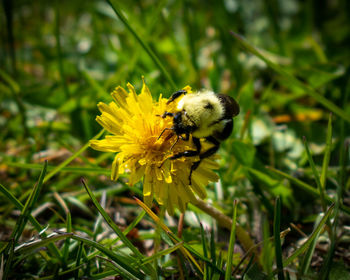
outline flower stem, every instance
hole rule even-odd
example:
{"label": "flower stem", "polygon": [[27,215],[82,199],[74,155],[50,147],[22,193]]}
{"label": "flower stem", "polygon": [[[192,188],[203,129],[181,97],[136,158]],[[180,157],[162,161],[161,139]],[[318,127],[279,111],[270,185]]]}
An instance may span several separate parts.
{"label": "flower stem", "polygon": [[[177,252],[177,260],[178,266],[180,277],[181,280],[183,280],[185,279],[184,274],[183,265],[182,267],[183,261],[181,260],[181,256],[179,252]],[[179,219],[178,226],[178,230],[177,234],[179,238],[182,238],[183,226],[185,213],[181,213]]]}
{"label": "flower stem", "polygon": [[[197,201],[193,205],[200,209],[202,209],[201,210],[215,219],[216,219],[219,225],[227,229],[231,230],[232,226],[232,219],[227,216],[217,209],[198,198],[197,197]],[[246,252],[255,245],[253,241],[247,232],[237,223],[236,227],[236,231],[237,239],[239,240],[243,247]],[[255,249],[251,253],[255,253],[256,258],[258,256],[257,249]]]}

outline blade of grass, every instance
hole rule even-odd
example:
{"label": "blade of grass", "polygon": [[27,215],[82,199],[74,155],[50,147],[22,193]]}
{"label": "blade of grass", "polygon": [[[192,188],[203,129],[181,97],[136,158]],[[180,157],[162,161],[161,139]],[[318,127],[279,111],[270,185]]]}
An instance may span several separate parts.
{"label": "blade of grass", "polygon": [[43,168],[40,175],[37,183],[34,187],[23,208],[13,233],[14,233],[13,237],[16,246],[18,240],[22,234],[23,231],[31,213],[37,200],[43,184],[43,180],[46,173],[47,167],[47,161],[45,161]]}
{"label": "blade of grass", "polygon": [[323,49],[319,43],[318,43],[316,39],[311,36],[307,38],[307,40],[310,44],[318,58],[321,63],[327,63],[328,61],[327,57]]}
{"label": "blade of grass", "polygon": [[227,280],[231,279],[232,269],[232,264],[233,258],[234,248],[236,237],[236,227],[237,207],[237,201],[235,200],[234,199],[233,208],[232,224],[230,238],[229,244],[227,261],[226,268],[225,276],[225,280]]}
{"label": "blade of grass", "polygon": [[[136,201],[147,213],[156,223],[158,223],[165,233],[169,236],[171,240],[175,243],[183,242],[183,240],[173,233],[172,232],[167,226],[162,223],[157,215],[153,213],[151,209],[148,207],[141,201],[135,197],[134,198]],[[208,263],[210,266],[222,275],[225,274],[223,270],[215,266],[210,259],[202,257],[204,256],[193,249],[193,248],[186,243],[185,242],[182,246],[186,248],[180,248],[180,249],[185,256],[190,259],[191,262],[195,261],[191,255],[188,253],[190,252],[200,259],[201,260]],[[201,272],[202,271],[197,268],[197,270]],[[186,252],[187,249],[189,252]],[[197,265],[195,264],[196,268],[198,264]]]}
{"label": "blade of grass", "polygon": [[[146,213],[147,212],[143,211],[134,219],[135,220],[131,223],[123,230],[123,234],[126,236],[132,229],[136,227],[136,226],[142,219]],[[121,238],[117,237],[107,242],[106,246],[112,246],[112,245],[117,243],[120,239]]]}
{"label": "blade of grass", "polygon": [[[217,264],[215,265],[218,266],[218,263],[216,257],[216,250],[215,237],[214,230],[214,226],[213,224],[211,228],[210,241],[210,257],[213,264]],[[210,277],[210,279],[212,279],[214,271],[212,271]]]}
{"label": "blade of grass", "polygon": [[[99,234],[103,231],[103,227],[102,223],[103,221],[103,217],[99,212],[98,215],[96,218],[96,220],[93,227],[93,231],[92,240],[97,241],[97,238]],[[102,208],[105,208],[106,202],[106,197],[107,199],[106,192],[103,192],[100,199],[100,202],[99,202]]]}
{"label": "blade of grass", "polygon": [[[239,268],[242,264],[252,252],[252,255],[254,255],[253,250],[255,250],[262,245],[266,244],[265,243],[265,240],[262,241],[258,243],[244,254],[244,255],[241,259],[234,271],[233,274],[235,274],[238,270]],[[284,238],[291,230],[292,229],[288,228],[287,229],[281,232],[280,233],[280,238]],[[274,239],[274,236],[270,236],[266,241],[271,241],[271,243]]]}
{"label": "blade of grass", "polygon": [[0,76],[3,81],[6,82],[14,93],[15,94],[19,94],[21,89],[20,90],[20,86],[11,76],[1,69],[0,70]]}
{"label": "blade of grass", "polygon": [[[92,191],[94,192],[95,197],[100,197],[105,191],[107,195],[117,195],[126,191],[130,189],[128,186],[122,185],[124,186],[117,185],[115,186],[114,186],[102,189]],[[76,194],[79,201],[84,202],[89,199],[89,195],[85,192],[84,193],[80,193]],[[135,187],[134,189],[132,189],[134,192]],[[65,198],[65,195],[64,196]]]}
{"label": "blade of grass", "polygon": [[139,259],[143,259],[143,256],[139,251],[130,241],[117,226],[105,211],[101,206],[92,192],[83,179],[82,182],[93,203],[107,223],[110,227],[118,236],[122,241]]}
{"label": "blade of grass", "polygon": [[[87,174],[96,173],[105,175],[109,175],[110,174],[110,170],[108,169],[96,167],[83,167],[79,166],[73,167],[75,166],[71,167],[65,167],[61,168],[60,172],[66,172],[82,174]],[[38,170],[42,168],[42,165],[40,164],[18,163],[20,162],[6,162],[5,160],[4,164],[12,167],[16,167],[24,169],[31,169]],[[47,170],[51,171],[58,167],[48,165]]]}
{"label": "blade of grass", "polygon": [[117,263],[127,272],[142,279],[145,277],[140,271],[140,270],[135,268],[130,265],[134,261],[127,260],[123,257],[118,255],[111,250],[104,246],[96,242],[79,236],[72,233],[54,233],[46,238],[32,242],[25,243],[15,249],[15,253],[21,254],[25,254],[33,251],[37,249],[45,246],[50,243],[54,242],[68,238],[71,238],[81,242],[98,250],[110,258]]}
{"label": "blade of grass", "polygon": [[[346,186],[346,165],[348,157],[347,158],[348,153],[346,153],[346,149],[348,149],[349,143],[350,142],[345,140],[347,135],[346,130],[346,125],[344,121],[345,120],[341,120],[340,125],[340,136],[339,140],[340,144],[339,155],[339,164],[340,168],[339,177],[339,183],[340,187],[339,191],[340,197],[342,197],[344,192],[345,192]],[[350,79],[349,79],[344,90],[345,92],[342,104],[344,104],[344,109],[348,101],[350,93]]]}
{"label": "blade of grass", "polygon": [[[300,268],[301,275],[303,275],[307,274],[311,261],[315,248],[317,243],[317,239],[320,233],[321,232],[318,232],[315,237],[313,241],[311,242],[309,247],[303,258]],[[322,218],[322,214],[319,214],[317,218],[314,225],[314,230],[316,229],[316,225],[319,224]]]}
{"label": "blade of grass", "polygon": [[[142,219],[146,213],[145,211],[142,211],[129,226],[125,229],[124,228],[123,234],[126,236],[132,229],[136,227],[136,226]],[[118,237],[115,238],[110,240],[109,240],[105,243],[103,243],[103,245],[114,249],[121,246],[118,244],[115,246],[111,246],[114,245],[121,239]],[[91,253],[88,257],[84,257],[87,259],[91,259],[95,257],[96,257],[99,252],[100,251],[98,251]],[[93,235],[93,233],[90,234]]]}
{"label": "blade of grass", "polygon": [[[94,195],[91,191],[87,184],[86,184],[84,180],[82,180],[82,182],[93,203],[105,220],[112,230],[116,233],[123,243],[126,246],[133,252],[138,259],[142,259],[144,257],[143,256],[139,251],[123,233],[113,221],[101,206]],[[154,272],[152,266],[148,265],[147,264],[144,268],[146,272],[151,273],[154,275]]]}
{"label": "blade of grass", "polygon": [[[330,227],[332,230],[330,237],[330,247],[327,253],[327,255],[320,271],[319,274],[320,279],[328,279],[329,274],[331,269],[335,251],[337,240],[336,232],[339,218],[339,209],[342,204],[342,187],[338,181],[337,188],[337,192],[335,206],[333,223]],[[328,125],[326,145],[325,153],[323,162],[322,171],[323,177],[321,177],[323,180],[323,187],[325,188],[326,179],[327,171],[329,163],[332,140],[332,129],[331,116],[330,114]]]}
{"label": "blade of grass", "polygon": [[323,217],[320,222],[311,234],[310,236],[305,243],[294,252],[291,256],[284,260],[283,265],[283,266],[287,266],[291,263],[301,254],[309,247],[311,243],[316,237],[321,230],[323,226],[326,222],[332,212],[332,211],[334,207],[334,202],[328,209],[325,213]]}
{"label": "blade of grass", "polygon": [[[52,170],[44,179],[44,183],[46,182],[56,174],[64,167],[67,165],[76,158],[89,147],[89,142],[87,142],[84,146],[79,149],[78,151],[63,162]],[[99,133],[92,138],[92,140],[97,139],[103,134],[105,130],[103,128]]]}
{"label": "blade of grass", "polygon": [[[98,258],[105,261],[105,265],[110,268],[114,270],[116,272],[124,279],[137,280],[141,278],[135,277],[135,276],[131,274],[118,264],[111,260],[104,257],[98,255],[97,258]],[[116,277],[119,276],[119,275],[116,275]]]}
{"label": "blade of grass", "polygon": [[115,276],[115,271],[113,270],[110,270],[103,272],[90,275],[91,279],[106,279],[111,278],[108,276]]}
{"label": "blade of grass", "polygon": [[82,255],[83,245],[84,247],[83,242],[79,242],[79,245],[76,259],[75,268],[77,268],[77,269],[74,274],[74,279],[79,279],[79,268]]}
{"label": "blade of grass", "polygon": [[309,163],[311,167],[316,183],[317,187],[319,191],[319,194],[323,211],[324,213],[326,210],[327,206],[326,206],[324,190],[321,184],[320,178],[315,165],[310,151],[308,145],[306,137],[304,135],[303,139],[304,145]]}
{"label": "blade of grass", "polygon": [[8,275],[9,273],[11,268],[14,255],[14,246],[15,242],[14,239],[11,239],[7,246],[6,251],[3,255],[6,261],[4,267],[3,276],[4,277],[0,279],[8,279]]}
{"label": "blade of grass", "polygon": [[171,247],[158,252],[149,257],[143,258],[141,261],[142,264],[145,264],[150,263],[159,258],[162,256],[168,255],[169,254],[181,248],[182,247],[184,242],[180,242]]}
{"label": "blade of grass", "polygon": [[[208,249],[207,242],[203,225],[200,221],[199,217],[196,213],[197,222],[198,221],[200,226],[201,240],[203,252],[204,257],[207,258],[208,258]],[[208,279],[209,270],[209,266],[206,262],[204,269],[204,278],[205,280]]]}
{"label": "blade of grass", "polygon": [[42,186],[43,179],[46,173],[47,162],[45,162],[41,173],[38,182],[34,187],[23,208],[20,216],[12,233],[10,237],[11,242],[8,245],[5,251],[5,257],[7,260],[5,265],[4,274],[4,279],[7,279],[10,270],[12,266],[13,254],[13,250],[22,234],[30,215],[37,200]]}
{"label": "blade of grass", "polygon": [[339,182],[337,188],[337,195],[336,204],[337,202],[336,208],[342,208],[343,199],[344,193],[346,189],[346,170],[348,162],[349,158],[348,160],[349,151],[350,141],[344,141],[343,147],[342,150],[344,154],[342,158],[339,159],[341,167],[340,172],[339,178]]}
{"label": "blade of grass", "polygon": [[[201,210],[215,219],[216,219],[220,226],[221,226],[230,230],[231,230],[232,224],[232,220],[224,214],[217,209],[206,203],[202,200],[201,199],[197,199],[196,203],[192,204],[197,208],[201,209]],[[248,232],[246,232],[239,224],[237,225],[236,226],[236,232],[237,238],[244,248],[245,251],[247,251],[255,245],[253,241],[250,237]],[[258,252],[256,250],[255,255],[257,256]]]}
{"label": "blade of grass", "polygon": [[108,3],[112,8],[118,17],[123,23],[130,32],[140,44],[144,49],[167,80],[172,87],[174,91],[178,89],[175,83],[163,65],[160,60],[152,50],[140,37],[136,32],[131,26],[126,18],[122,13],[119,8],[113,0],[113,3],[109,0],[107,0]]}
{"label": "blade of grass", "polygon": [[[4,186],[0,184],[0,192],[1,192],[21,211],[23,210],[24,206],[21,202],[16,199]],[[45,231],[42,230],[44,229],[36,219],[31,215],[28,216],[29,220],[37,231],[38,231],[40,236],[44,237],[48,237]],[[52,255],[60,259],[61,257],[60,251],[58,249],[55,245],[56,244],[49,244],[48,247],[49,251],[53,254]]]}
{"label": "blade of grass", "polygon": [[0,267],[0,279],[5,279],[4,276],[4,265],[5,259],[4,261],[4,256],[5,255],[1,254]]}
{"label": "blade of grass", "polygon": [[[254,258],[254,253],[250,258],[248,263],[246,267],[242,273],[242,279],[246,279],[245,275],[246,276],[250,271],[251,274],[251,268],[255,268],[253,266],[255,265],[253,264]],[[256,279],[251,277],[250,277],[246,277],[249,279]]]}
{"label": "blade of grass", "polygon": [[[275,173],[289,180],[295,184],[295,186],[299,187],[302,190],[310,194],[315,197],[317,197],[320,195],[319,194],[318,190],[311,186],[298,179],[297,179],[290,175],[281,171],[268,166],[266,166],[266,168]],[[346,213],[349,215],[350,215],[350,208],[344,205],[340,205],[340,209],[341,209]],[[327,195],[325,195],[325,200],[326,200],[328,204],[334,203],[334,200],[332,199]]]}
{"label": "blade of grass", "polygon": [[[222,264],[221,266],[217,266],[213,263],[211,259],[207,258],[206,258],[200,253],[195,250],[195,249],[185,242],[183,245],[184,249],[188,250],[191,253],[199,259],[204,262],[208,263],[208,265],[212,267],[215,271],[220,273],[220,275],[224,276],[225,272],[219,267],[222,267]],[[169,237],[175,241],[173,242],[180,242],[184,241],[171,232],[168,232]],[[199,271],[198,268],[197,270]]]}
{"label": "blade of grass", "polygon": [[242,47],[256,56],[265,62],[266,64],[280,75],[289,81],[293,84],[304,90],[308,95],[312,97],[318,102],[328,109],[348,122],[350,122],[350,115],[323,96],[317,92],[310,86],[302,82],[278,65],[274,63],[270,60],[259,50],[253,46],[241,36],[231,31],[231,35],[237,40]]}
{"label": "blade of grass", "polygon": [[[57,272],[55,275],[51,275],[43,277],[37,278],[37,280],[47,280],[58,279],[58,277],[63,276],[68,274],[69,276],[73,275],[78,271],[85,266],[85,264],[81,264],[79,267],[75,267],[62,271]],[[59,279],[68,279],[62,277]],[[91,279],[95,279],[97,278],[93,278]],[[114,270],[113,273],[115,274]],[[79,279],[81,279],[80,277]]]}
{"label": "blade of grass", "polygon": [[[218,273],[215,271],[213,271],[211,276],[209,277],[211,277],[210,280],[218,280],[222,279],[219,277],[221,277],[220,273]],[[222,263],[220,262],[218,262],[217,266],[218,264],[221,268],[222,267]],[[221,261],[221,259],[217,259],[220,261]]]}
{"label": "blade of grass", "polygon": [[184,267],[183,267],[185,263],[184,259],[182,254],[178,252],[178,254],[176,256],[176,260],[179,273],[179,279],[181,280],[185,280],[185,276]]}
{"label": "blade of grass", "polygon": [[42,247],[44,247],[53,242],[56,242],[64,239],[73,235],[73,233],[60,233],[56,232],[51,234],[44,238],[26,242],[16,247],[14,251],[19,254],[27,254]]}
{"label": "blade of grass", "polygon": [[66,97],[67,99],[70,95],[70,93],[67,84],[65,80],[65,77],[63,65],[63,57],[61,45],[60,34],[60,12],[59,14],[60,2],[57,0],[55,2],[55,30],[56,48],[58,61],[58,65],[61,81]]}
{"label": "blade of grass", "polygon": [[[65,202],[57,192],[54,192],[54,196],[57,201],[64,211],[66,216],[66,231],[69,232],[67,233],[72,232],[72,226],[71,215],[68,207]],[[65,241],[63,248],[63,268],[64,270],[67,266],[67,264],[68,256],[69,252],[70,238],[67,238]]]}
{"label": "blade of grass", "polygon": [[[98,166],[98,162],[97,164],[98,158],[94,160],[94,163],[93,163],[87,158],[84,155],[80,154],[78,158],[82,160],[83,163],[85,163],[85,166],[89,167],[93,167],[93,168]],[[61,145],[61,147],[66,149],[73,154],[75,153],[75,148],[64,141],[65,140],[59,139],[58,142],[59,145]],[[105,156],[111,156],[107,154],[109,153],[105,153]],[[89,139],[93,136],[91,136],[87,139]]]}
{"label": "blade of grass", "polygon": [[[160,217],[160,222],[156,225],[155,232],[153,239],[154,248],[155,252],[160,251],[161,249],[161,245],[162,235],[164,235],[164,234],[160,226],[160,223],[161,223],[163,223],[165,215],[166,208],[165,205],[160,205],[160,208],[158,214],[159,219]],[[156,267],[158,266],[158,262],[157,259],[154,259],[153,262],[153,266]],[[159,277],[158,271],[156,271],[156,273],[155,278],[158,279]],[[171,245],[169,243],[167,244],[171,246],[173,245],[171,242]]]}
{"label": "blade of grass", "polygon": [[336,245],[336,237],[334,231],[330,238],[330,245],[328,250],[327,255],[322,265],[321,269],[319,273],[319,279],[323,280],[327,280],[329,279],[328,277],[331,269],[335,251]]}
{"label": "blade of grass", "polygon": [[97,92],[97,94],[96,98],[98,99],[102,99],[105,101],[110,101],[110,94],[94,79],[91,76],[88,72],[87,70],[81,70],[81,73],[82,75],[93,89]]}
{"label": "blade of grass", "polygon": [[284,280],[283,265],[282,251],[280,235],[280,226],[281,208],[280,197],[277,197],[275,201],[274,225],[273,227],[274,233],[275,254],[277,270],[278,270],[278,279],[280,280]]}
{"label": "blade of grass", "polygon": [[326,140],[326,144],[324,156],[323,161],[321,174],[320,179],[320,183],[323,191],[325,190],[326,184],[327,172],[329,164],[331,151],[332,145],[332,114],[330,114],[328,122],[327,133]]}
{"label": "blade of grass", "polygon": [[[160,218],[155,214],[153,212],[148,206],[141,201],[135,197],[134,198],[136,201],[146,212],[155,222],[157,224],[162,228],[164,232],[168,234],[173,241],[174,242],[180,242],[183,241],[174,234],[172,232],[165,224],[161,222]],[[193,257],[186,249],[181,247],[180,249],[183,254],[192,262],[201,273],[202,275],[203,273],[203,272],[201,268],[194,258]]]}
{"label": "blade of grass", "polygon": [[135,220],[127,226],[123,232],[124,235],[127,235],[130,231],[136,227],[136,226],[142,219],[144,217],[146,213],[147,212],[143,211],[135,218]]}

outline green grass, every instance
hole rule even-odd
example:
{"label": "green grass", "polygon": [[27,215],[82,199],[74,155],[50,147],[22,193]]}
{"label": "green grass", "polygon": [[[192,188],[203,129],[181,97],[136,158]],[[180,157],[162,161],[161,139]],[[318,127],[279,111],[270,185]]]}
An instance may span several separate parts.
{"label": "green grass", "polygon": [[[350,67],[349,33],[350,29],[349,3],[345,0],[317,3],[310,1],[166,1],[59,1],[1,1],[0,13],[0,279],[102,279],[119,276],[128,279],[350,279],[348,249],[350,212],[349,197],[350,179],[349,175]],[[116,182],[110,181],[110,170],[114,155],[89,149],[89,139],[99,139],[105,133],[95,120],[98,102],[112,102],[110,92],[118,85],[125,87],[128,81],[139,91],[142,84],[143,76],[155,99],[161,94],[168,97],[175,91],[189,85],[196,89],[206,88],[233,96],[242,108],[230,138],[223,142],[219,151],[220,183],[207,186],[207,200],[189,206],[181,223],[179,210],[171,217],[164,214],[164,209],[155,203],[151,209],[142,203],[142,182],[131,187],[127,184],[128,174],[123,174]]]}

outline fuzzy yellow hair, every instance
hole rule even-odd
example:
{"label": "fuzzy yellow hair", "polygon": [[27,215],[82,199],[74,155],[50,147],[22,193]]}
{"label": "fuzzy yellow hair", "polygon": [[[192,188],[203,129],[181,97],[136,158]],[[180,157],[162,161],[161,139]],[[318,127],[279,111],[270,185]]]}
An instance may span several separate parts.
{"label": "fuzzy yellow hair", "polygon": [[217,122],[224,116],[224,109],[220,101],[215,93],[211,91],[200,91],[202,92],[193,93],[185,95],[181,98],[177,105],[177,111],[184,111],[182,118],[183,124],[187,126],[195,126],[198,128],[194,131],[193,136],[199,138],[207,137],[213,134],[214,131],[221,130],[224,124],[221,122]]}

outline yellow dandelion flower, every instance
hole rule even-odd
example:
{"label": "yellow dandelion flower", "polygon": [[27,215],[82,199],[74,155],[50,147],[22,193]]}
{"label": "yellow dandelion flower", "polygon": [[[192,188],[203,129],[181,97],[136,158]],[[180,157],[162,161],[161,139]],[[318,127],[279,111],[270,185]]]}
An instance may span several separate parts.
{"label": "yellow dandelion flower", "polygon": [[[133,185],[143,178],[143,194],[145,203],[150,206],[154,198],[161,205],[166,206],[167,211],[172,215],[174,207],[180,208],[181,213],[185,211],[187,203],[196,201],[195,194],[202,198],[206,196],[205,186],[211,181],[218,181],[218,175],[212,170],[218,168],[218,164],[214,160],[215,156],[204,159],[196,170],[192,174],[192,184],[189,186],[189,174],[193,162],[198,161],[200,157],[184,157],[173,160],[168,159],[173,155],[188,150],[195,150],[192,141],[179,140],[173,147],[177,137],[172,131],[167,130],[159,137],[164,129],[172,127],[172,117],[165,118],[159,117],[166,111],[171,112],[175,110],[176,102],[166,104],[167,100],[160,95],[158,101],[153,100],[149,89],[143,80],[143,86],[139,96],[131,84],[127,84],[128,92],[123,88],[119,86],[112,92],[113,101],[107,105],[101,102],[97,105],[102,115],[96,117],[97,122],[113,135],[108,135],[102,140],[90,140],[90,146],[96,150],[117,153],[112,164],[111,179],[116,181],[119,175],[126,171],[130,172],[129,185]],[[191,88],[187,85],[186,91],[191,93]]]}

